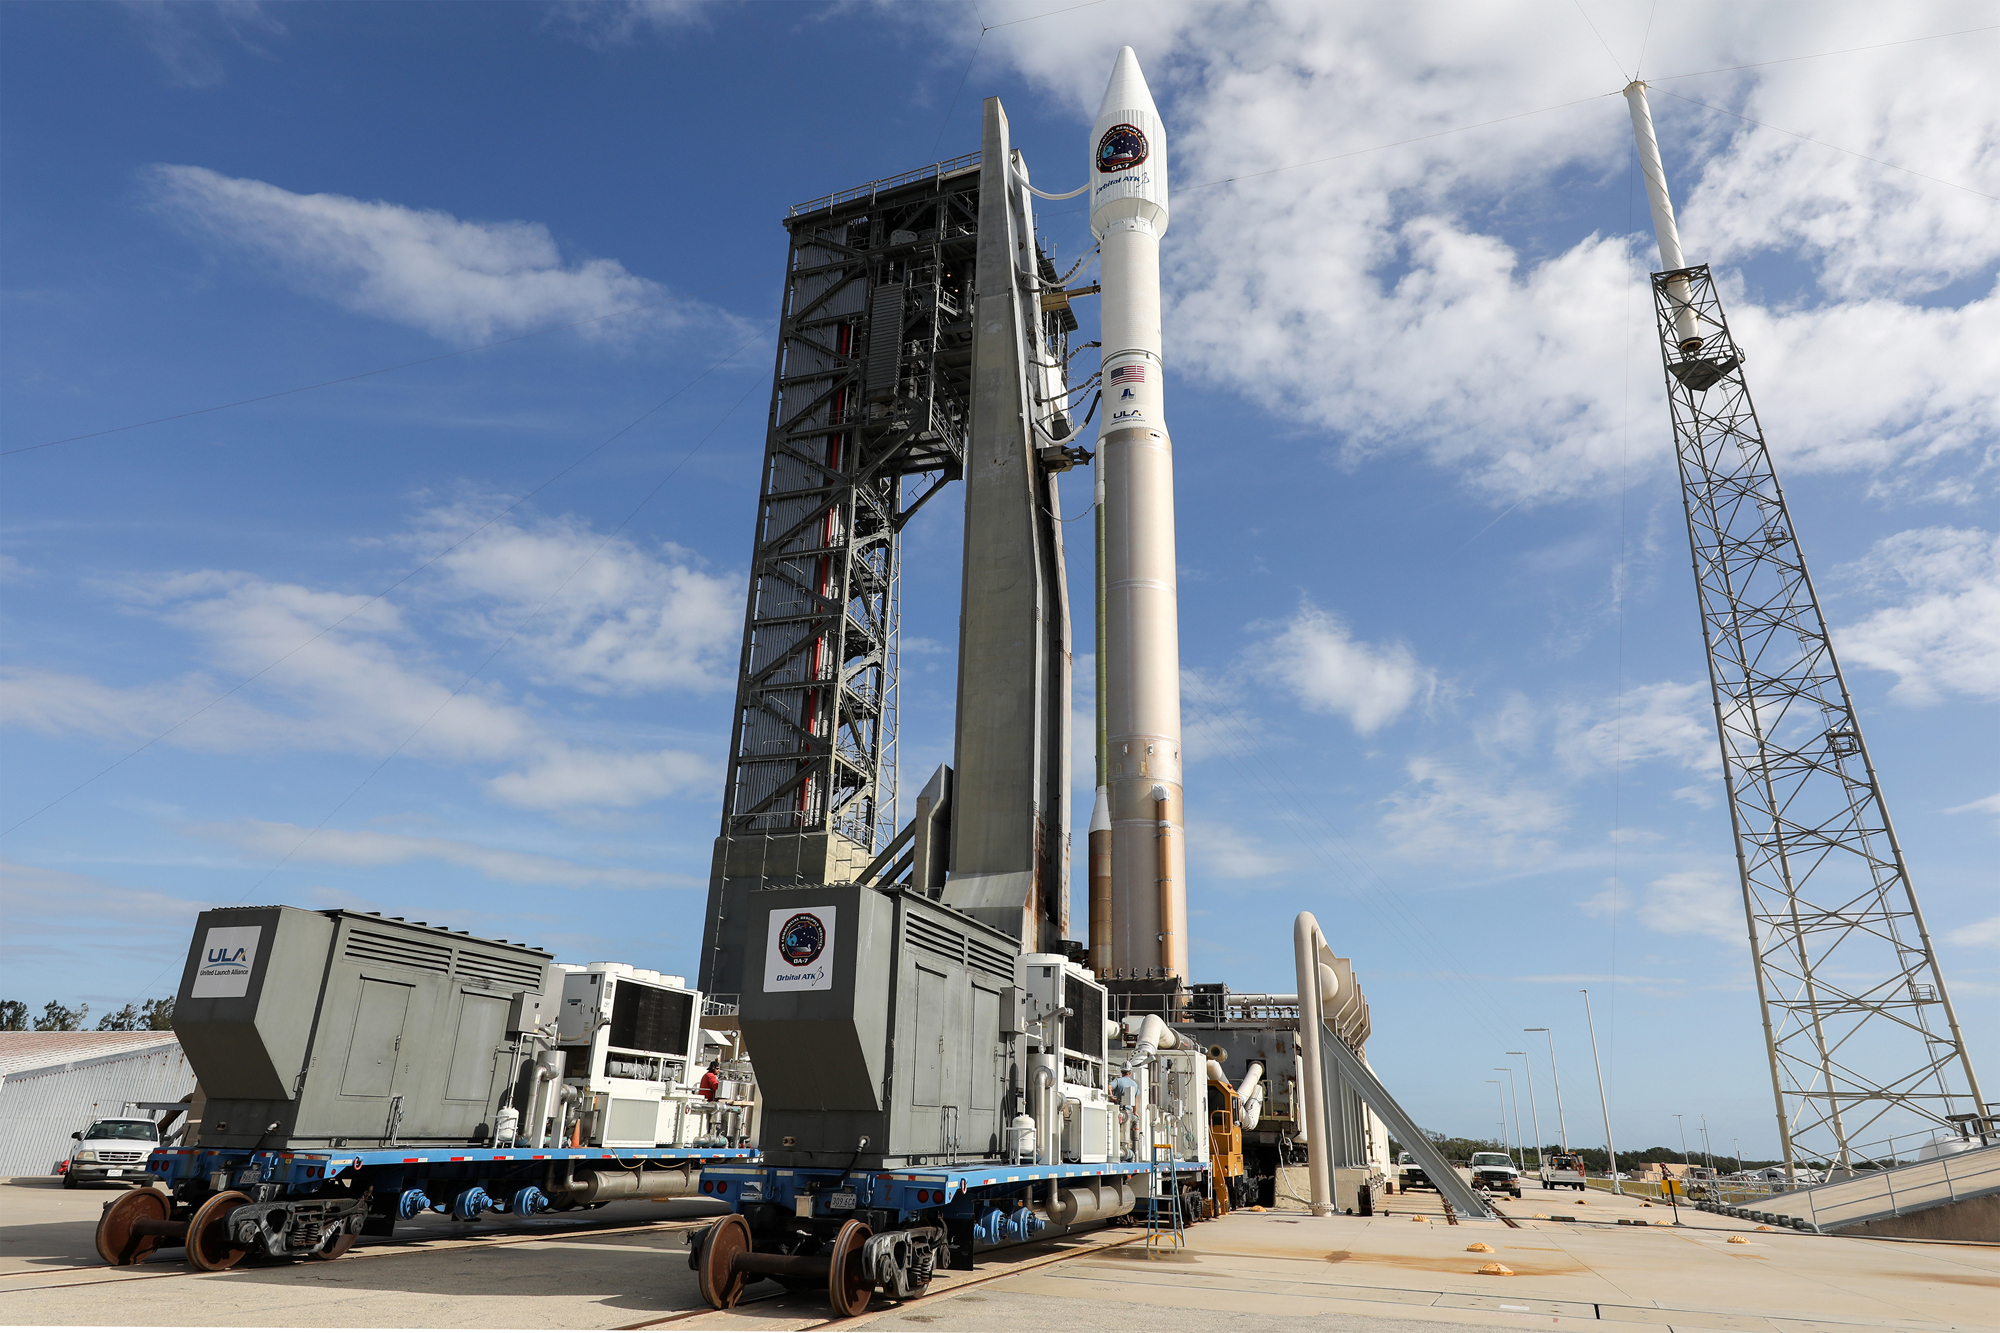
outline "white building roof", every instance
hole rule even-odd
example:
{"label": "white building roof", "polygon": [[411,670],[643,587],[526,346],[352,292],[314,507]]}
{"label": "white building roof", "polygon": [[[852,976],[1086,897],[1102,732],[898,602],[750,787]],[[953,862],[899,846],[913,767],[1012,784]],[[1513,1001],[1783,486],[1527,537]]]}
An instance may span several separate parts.
{"label": "white building roof", "polygon": [[177,1045],[177,1038],[172,1031],[147,1031],[133,1032],[76,1031],[72,1032],[0,1032],[0,1078],[12,1075],[164,1045]]}

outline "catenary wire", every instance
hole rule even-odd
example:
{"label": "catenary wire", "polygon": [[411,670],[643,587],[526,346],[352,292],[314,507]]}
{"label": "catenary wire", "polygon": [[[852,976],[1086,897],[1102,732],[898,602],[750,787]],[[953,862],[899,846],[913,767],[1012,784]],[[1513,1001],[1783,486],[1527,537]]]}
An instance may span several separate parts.
{"label": "catenary wire", "polygon": [[[1488,1015],[1501,1005],[1470,970],[1457,966],[1449,951],[1418,915],[1411,913],[1394,891],[1344,835],[1323,816],[1301,803],[1294,794],[1294,784],[1249,732],[1212,711],[1192,713],[1192,724],[1205,732],[1242,779],[1299,831],[1311,852],[1330,869],[1345,879],[1375,918],[1411,952],[1430,955],[1439,970],[1438,980],[1455,993],[1467,1012]],[[1260,763],[1269,781],[1251,765]]]}
{"label": "catenary wire", "polygon": [[[254,895],[432,723],[485,672],[486,668],[527,629],[700,451],[761,385],[755,382],[659,480],[540,604],[513,628],[434,710],[413,728],[393,750],[382,759],[237,900],[239,904]],[[139,994],[144,995],[166,974],[169,966],[147,982]]]}
{"label": "catenary wire", "polygon": [[1584,8],[1581,0],[1573,0],[1573,4],[1588,26],[1618,71],[1622,80],[1627,77],[1622,65]]}
{"label": "catenary wire", "polygon": [[1301,162],[1175,188],[1177,194],[1238,182],[1381,151],[1391,148],[1425,141],[1596,101],[1608,96],[1618,96],[1617,91],[1587,97],[1484,121]]}
{"label": "catenary wire", "polygon": [[1648,82],[1655,83],[1765,67],[1918,43],[2000,30],[2000,25],[1988,25],[1970,29],[1823,52],[1667,76]]}
{"label": "catenary wire", "polygon": [[1965,185],[1933,176],[1807,135],[1763,122],[1730,110],[1686,97],[1665,89],[1659,90],[1667,95],[1722,115],[1728,116],[1846,154],[1983,198],[2000,202],[2000,196],[1992,195]]}
{"label": "catenary wire", "polygon": [[241,680],[171,726],[35,810],[0,831],[2,839],[105,776],[195,720],[377,602],[538,495],[675,400],[770,331],[776,321],[766,325],[707,368],[463,536],[404,573],[342,617],[331,622],[277,658]]}
{"label": "catenary wire", "polygon": [[1640,78],[1642,73],[1644,57],[1650,43],[1650,32],[1657,14],[1658,0],[1654,0],[1649,7],[1647,23],[1642,34],[1642,42],[1639,56],[1635,64],[1633,75],[1634,80]]}
{"label": "catenary wire", "polygon": [[1084,0],[1084,3],[1072,5],[1064,8],[988,25],[983,25],[982,32],[1033,21],[1096,6],[1106,2],[1106,0]]}
{"label": "catenary wire", "polygon": [[[667,302],[663,301],[661,302],[651,303],[647,306],[634,307],[629,310],[616,312],[601,316],[594,317],[590,319],[575,322],[550,329],[540,330],[527,334],[519,335],[514,338],[500,340],[496,342],[487,344],[483,344],[477,347],[463,349],[459,349],[455,351],[439,354],[438,356],[428,358],[424,358],[417,361],[402,363],[396,366],[383,368],[379,370],[364,372],[356,375],[343,377],[333,380],[325,381],[318,384],[306,386],[301,386],[297,388],[282,391],[281,392],[238,401],[233,403],[220,405],[214,407],[202,409],[198,409],[192,412],[172,415],[174,416],[159,418],[147,422],[135,423],[126,426],[113,428],[109,430],[99,432],[95,432],[62,440],[50,441],[40,445],[33,446],[29,446],[23,449],[0,451],[0,456],[5,456],[9,454],[25,452],[35,449],[45,448],[53,445],[73,442],[84,439],[93,438],[99,436],[137,428],[148,425],[156,424],[160,424],[167,421],[182,419],[188,416],[198,415],[231,407],[245,405],[261,401],[267,401],[272,398],[284,396],[296,393],[303,392],[322,387],[327,387],[332,385],[346,382],[350,382],[355,379],[363,378],[377,374],[386,373],[393,370],[407,368],[422,364],[426,364],[430,362],[468,353],[473,351],[484,350],[488,348],[500,346],[505,344],[538,336],[550,332],[558,331],[560,329],[574,328],[586,324],[609,318],[615,318],[625,314],[633,313],[648,308],[653,305],[665,304]],[[1405,145],[1411,143],[1424,141],[1433,138],[1442,137],[1446,135],[1453,134],[1504,122],[1529,116],[1539,114],[1569,106],[1578,105],[1585,101],[1597,100],[1594,98],[1587,98],[1574,101],[1529,112],[1517,113],[1513,115],[1482,122],[1472,125],[1464,126],[1449,130],[1441,131],[1434,134],[1420,136],[1410,139],[1396,141],[1392,143],[1381,145],[1376,148],[1357,150],[1347,153],[1339,154],[1324,158],[1316,159],[1308,162],[1298,163],[1254,173],[1246,173],[1245,175],[1226,178],[1220,180],[1201,183],[1193,186],[1183,187],[1188,190],[1204,188],[1214,185],[1232,183],[1237,181],[1251,179],[1256,177],[1299,168],[1305,166],[1316,165],[1327,162],[1339,160],[1346,157],[1355,156],[1392,147]],[[1682,78],[1695,77],[1706,74],[1725,72],[1732,69],[1758,68],[1767,65],[1786,63],[1793,61],[1812,59],[1821,57],[1874,49],[1879,49],[1892,46],[1930,40],[1936,40],[1940,38],[1962,34],[1955,33],[1953,34],[1939,34],[1932,37],[1907,39],[1901,42],[1883,43],[1872,46],[1865,47],[1849,48],[1839,51],[1816,53],[1811,55],[1787,58],[1782,60],[1763,62],[1758,62],[1757,64],[1733,67],[1729,67],[1722,69],[1707,71],[1701,71],[1683,75],[1667,76],[1665,77],[1675,79]],[[1995,196],[1985,194],[1979,191],[1970,189],[1969,187],[1959,185],[1954,182],[1942,180],[1941,178],[1933,177],[1920,172],[1898,166],[1897,164],[1886,162],[1880,159],[1871,157],[1868,155],[1855,152],[1847,149],[1841,148],[1837,145],[1829,144],[1825,144],[1825,146],[1834,148],[1838,151],[1848,153],[1853,156],[1861,157],[1866,160],[1898,170],[1904,171],[1910,174],[1932,181],[1936,183],[1948,185],[1986,198],[1995,198]],[[1788,134],[1800,138],[1807,139],[1809,142],[1824,143],[1820,140],[1812,139],[1808,136],[1774,126],[1767,126],[1762,122],[1756,121],[1749,117],[1745,116],[1741,116],[1734,112],[1727,111],[1722,108],[1713,107],[1703,103],[1697,102],[1693,99],[1687,98],[1681,98],[1680,100],[1690,101],[1697,105],[1703,106],[1707,109],[1720,112],[1744,120],[1749,123],[1756,124],[1765,127],[1779,130],[1779,132]],[[1007,21],[999,24],[990,25],[990,27],[997,27],[1012,26],[1013,24],[1025,22],[1040,18],[1049,17],[1058,14],[1069,12],[1078,9],[1090,7],[1098,3],[1102,3],[1102,0],[1091,0],[1087,4],[1071,6],[1061,10],[1050,11],[1044,14],[1030,16],[1020,19]],[[170,734],[188,721],[190,721],[201,713],[207,711],[207,708],[214,706],[214,703],[220,702],[222,698],[228,695],[218,697],[218,699],[205,706],[202,710],[198,710],[196,714],[190,715],[189,719],[184,719],[182,723],[177,723],[175,727],[170,729],[159,737],[156,737],[154,741],[147,742],[147,746],[140,747],[141,751],[152,744]],[[448,553],[451,548],[447,548],[445,552],[440,552],[438,557],[433,557],[432,561],[426,562],[426,564],[418,567],[402,578],[398,580],[396,584],[392,584],[389,589],[385,589],[382,594],[378,594],[376,599],[370,599],[371,602],[378,599],[399,584],[411,577],[429,564],[434,562],[436,558],[441,558],[442,555]],[[962,90],[965,83],[969,78],[969,74],[972,63],[976,60],[976,56],[978,52],[978,43],[976,42],[972,57],[968,62],[967,68],[961,79],[958,92],[954,93],[954,110],[955,108],[955,102],[958,96],[962,94]],[[239,684],[236,688],[228,692],[232,694],[243,685],[247,684],[256,677],[252,676]],[[336,621],[333,625],[328,626],[327,629],[320,631],[320,635],[314,635],[315,639],[337,626],[340,622]],[[1962,31],[1966,33],[1989,31],[1989,28],[1976,28]],[[582,462],[584,459],[578,459],[576,463],[572,463],[569,468],[563,470],[565,473]],[[1583,17],[1589,22],[1589,18],[1588,14],[1583,12],[1579,3],[1579,12],[1583,13]],[[985,31],[989,30],[989,25],[982,25],[982,29],[981,36],[983,37]],[[65,793],[65,797],[58,797],[57,802],[66,798],[69,793]],[[86,780],[86,783],[80,785],[88,785],[88,781],[95,781],[95,776],[92,779]],[[1593,22],[1590,26],[1595,34],[1596,30]],[[505,512],[510,512],[514,506],[510,506],[508,511],[503,511],[503,517]],[[471,535],[476,535],[476,531],[475,534],[468,534],[468,537],[460,540],[468,540]],[[524,502],[528,497],[523,497],[523,501],[517,501],[516,504]],[[612,441],[608,439],[603,443],[607,445]],[[1679,95],[1669,92],[1670,97]],[[350,618],[353,613],[350,613],[350,617],[343,617],[343,620]],[[1598,34],[1600,42],[1602,42],[1601,34]],[[33,814],[27,817],[31,819],[35,817]],[[303,648],[306,644],[301,644],[299,648]],[[624,434],[623,429],[617,434]],[[267,671],[272,668],[268,667],[263,670]],[[601,445],[597,447],[601,449],[605,445]],[[259,671],[258,675],[262,675],[263,671]],[[624,429],[628,430],[632,427],[629,426]],[[537,487],[538,492],[543,487]],[[556,475],[559,476],[563,475],[561,472]],[[550,478],[551,482],[557,478]],[[133,751],[134,755],[140,751]],[[37,814],[41,813],[41,810],[34,813]],[[18,823],[12,827],[19,827]],[[612,439],[618,438],[615,434]],[[650,410],[646,415],[651,415]],[[362,609],[357,607],[357,612]],[[543,486],[550,484],[545,482]],[[299,649],[293,649],[294,653]],[[1607,53],[1609,53],[1609,48],[1607,47]],[[639,424],[635,421],[633,425]],[[535,493],[531,491],[530,496]],[[27,820],[19,821],[25,823]],[[595,453],[596,449],[590,452]],[[1505,516],[1504,511],[1501,517]],[[587,454],[585,458],[591,456]],[[125,762],[120,759],[120,763]],[[55,804],[56,802],[52,802],[51,805]],[[12,831],[11,828],[6,831]],[[312,640],[307,641],[309,644]],[[276,662],[271,665],[275,666]],[[1614,55],[1614,63],[1616,63]],[[1621,74],[1623,72],[1621,66]],[[112,767],[116,767],[115,763]],[[641,420],[645,419],[642,416]],[[1496,518],[1495,522],[1499,521]],[[516,633],[520,632],[517,629]],[[290,654],[285,655],[290,657]],[[106,772],[110,771],[107,768]],[[1668,91],[1663,89],[1661,91]],[[489,520],[489,522],[496,520]],[[280,661],[285,660],[281,658]],[[128,755],[127,758],[132,757]],[[101,774],[96,776],[103,776]],[[675,396],[678,396],[678,392]]]}
{"label": "catenary wire", "polygon": [[931,155],[933,159],[937,158],[942,143],[942,139],[949,126],[951,117],[978,56],[985,34],[984,27],[976,39],[960,80],[949,103],[945,114],[940,118],[939,127]]}
{"label": "catenary wire", "polygon": [[[511,338],[467,348],[458,349],[430,357],[354,374],[316,383],[243,399],[232,402],[170,415],[121,426],[9,450],[0,450],[0,457],[29,452],[57,445],[85,440],[101,436],[182,419],[189,417],[246,405],[364,378],[430,363],[436,361],[504,345],[604,320],[642,311],[681,298],[665,298],[660,301],[575,322],[534,331]],[[1570,106],[1579,105],[1596,98],[1581,99],[1493,120],[1480,122],[1410,139],[1399,140],[1365,149],[1355,150],[1345,153],[1250,173],[1179,187],[1180,193],[1225,184],[1329,162],[1417,142],[1467,131]],[[2000,25],[1989,25],[1981,27],[1890,42],[1782,58],[1767,61],[1659,77],[1648,82],[1653,85],[1662,82],[1778,65],[1866,51],[1890,48],[1895,46],[1940,40],[1950,37],[1968,35],[2000,30]],[[1105,2],[1105,0],[1090,0],[1086,4],[991,25],[981,24],[981,35],[995,28],[1004,27],[1048,17]],[[962,95],[963,87],[968,78],[972,63],[970,59],[952,103],[953,111],[958,96]],[[699,290],[686,295],[699,295],[754,279],[742,279],[737,282]],[[1929,179],[1977,194],[1982,193],[1954,183],[1925,176]],[[1873,158],[1866,158],[1897,170],[1910,170]],[[1817,140],[1808,140],[1845,152],[1851,151]],[[1724,111],[1720,108],[1708,107],[1734,117],[1737,113]],[[977,55],[979,42],[975,42],[973,57]],[[1660,90],[1671,96],[1679,96],[1664,89]],[[1060,216],[1064,214],[1045,214],[1044,217]],[[941,145],[943,125],[937,143]],[[1065,209],[1064,213],[1082,211]],[[1651,20],[1649,16],[1648,35],[1650,32]],[[1796,132],[1779,130],[1790,135]],[[1981,197],[1994,198],[1983,193]],[[1777,130],[1781,127],[1766,126]],[[1737,117],[1748,121],[1749,117]],[[1763,122],[1750,121],[1756,125]],[[1809,138],[1803,135],[1796,135],[1801,138]],[[933,156],[937,150],[934,144]],[[1923,173],[1910,172],[1921,176]],[[975,14],[979,13],[975,4]],[[949,111],[945,119],[948,123]],[[1857,152],[1856,156],[1866,156]],[[1603,94],[1608,96],[1617,94]]]}
{"label": "catenary wire", "polygon": [[28,446],[0,450],[0,457],[7,457],[254,404],[433,363],[614,319],[757,280],[746,278],[579,320],[543,328],[482,344],[450,350],[427,357],[263,394]]}

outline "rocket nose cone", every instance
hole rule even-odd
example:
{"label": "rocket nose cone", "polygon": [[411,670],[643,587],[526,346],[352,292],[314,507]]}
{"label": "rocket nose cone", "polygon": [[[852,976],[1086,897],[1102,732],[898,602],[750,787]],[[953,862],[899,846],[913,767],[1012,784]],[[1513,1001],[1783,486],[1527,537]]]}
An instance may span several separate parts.
{"label": "rocket nose cone", "polygon": [[1114,63],[1114,67],[1099,112],[1099,119],[1117,112],[1141,109],[1157,114],[1155,103],[1134,51],[1128,46],[1121,49]]}

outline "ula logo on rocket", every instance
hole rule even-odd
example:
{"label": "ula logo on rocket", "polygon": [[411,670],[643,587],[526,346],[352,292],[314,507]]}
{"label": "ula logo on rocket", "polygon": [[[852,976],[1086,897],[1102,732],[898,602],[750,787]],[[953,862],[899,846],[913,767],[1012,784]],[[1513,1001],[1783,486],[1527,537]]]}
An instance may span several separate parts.
{"label": "ula logo on rocket", "polygon": [[1149,147],[1146,137],[1137,127],[1127,123],[1119,123],[1107,130],[1101,140],[1096,153],[1096,168],[1102,173],[1117,173],[1135,168],[1145,163],[1148,157]]}

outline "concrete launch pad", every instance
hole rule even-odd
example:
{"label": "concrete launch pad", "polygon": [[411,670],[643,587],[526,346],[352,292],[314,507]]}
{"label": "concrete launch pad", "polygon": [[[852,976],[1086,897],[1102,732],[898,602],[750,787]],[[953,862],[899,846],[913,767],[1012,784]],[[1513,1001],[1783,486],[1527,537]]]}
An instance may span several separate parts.
{"label": "concrete launch pad", "polygon": [[[443,1220],[390,1244],[363,1245],[338,1262],[294,1262],[199,1275],[174,1256],[125,1269],[102,1268],[91,1249],[92,1226],[108,1191],[64,1191],[40,1183],[0,1185],[0,1325],[632,1328],[798,1330],[839,1326],[885,1330],[1143,1326],[1151,1333],[1217,1328],[1245,1331],[1335,1328],[1414,1330],[1446,1324],[1531,1328],[1580,1323],[1607,1332],[1674,1329],[1798,1333],[2000,1330],[2000,1246],[1910,1242],[1765,1232],[1683,1209],[1678,1230],[1668,1209],[1605,1195],[1531,1192],[1502,1206],[1516,1223],[1447,1224],[1434,1194],[1393,1196],[1378,1216],[1311,1219],[1302,1208],[1240,1213],[1192,1228],[1181,1255],[1150,1259],[1139,1232],[1109,1230],[983,1259],[977,1272],[941,1274],[928,1297],[896,1307],[880,1300],[856,1320],[828,1321],[823,1297],[783,1294],[764,1283],[735,1311],[707,1310],[685,1261],[685,1235],[713,1207],[693,1200],[627,1204],[511,1225],[464,1226]],[[1497,1260],[1515,1275],[1483,1276],[1475,1270]]]}

